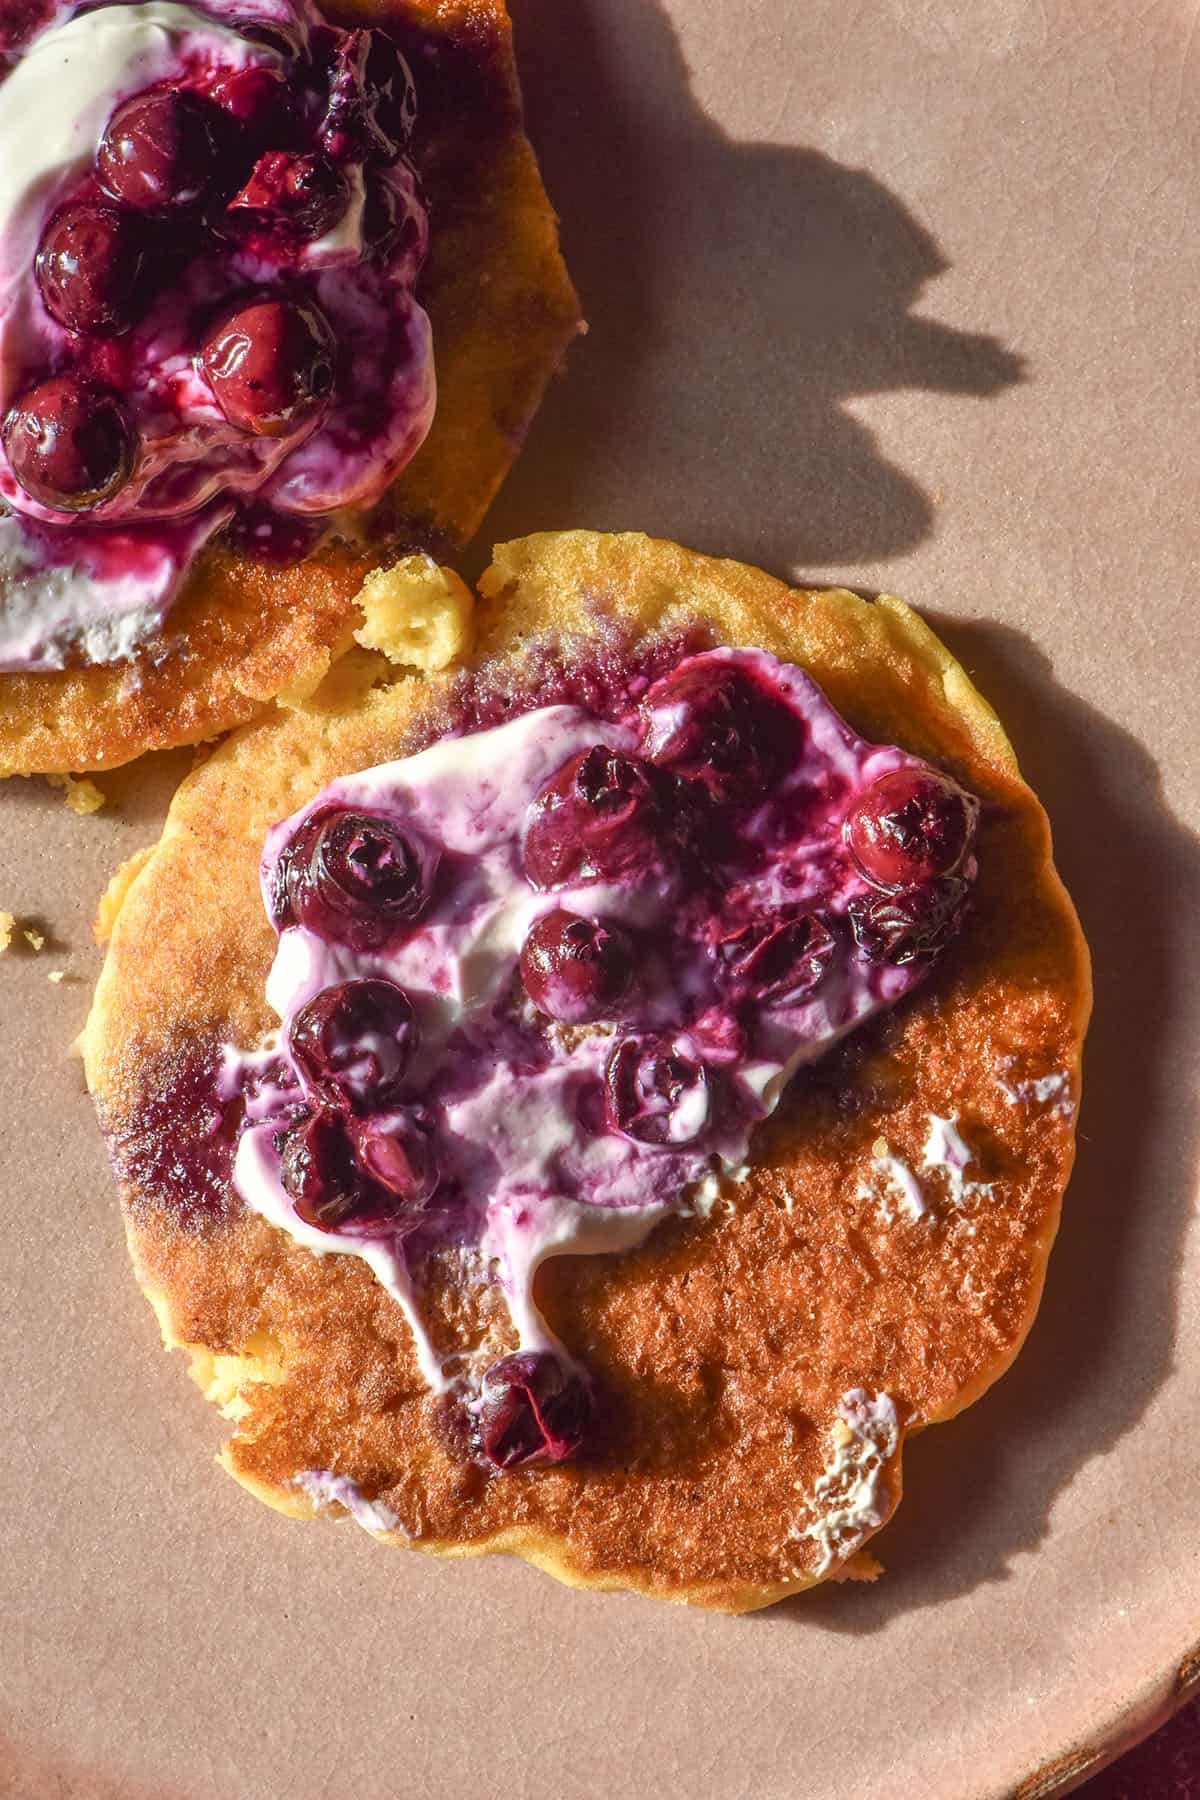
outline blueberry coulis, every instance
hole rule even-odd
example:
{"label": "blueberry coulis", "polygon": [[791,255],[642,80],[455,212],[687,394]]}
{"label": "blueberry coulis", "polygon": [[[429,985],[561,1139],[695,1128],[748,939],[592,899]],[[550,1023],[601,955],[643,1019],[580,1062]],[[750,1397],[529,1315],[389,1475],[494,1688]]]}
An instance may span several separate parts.
{"label": "blueberry coulis", "polygon": [[[0,669],[41,668],[129,653],[161,620],[199,546],[223,528],[242,551],[312,548],[343,508],[372,506],[423,441],[433,416],[434,382],[429,322],[412,295],[429,240],[426,211],[409,154],[417,104],[412,69],[385,31],[332,27],[305,1],[107,2],[54,20],[24,46],[0,94],[0,637]],[[35,133],[31,116],[48,105],[54,87],[50,129]],[[132,532],[142,553],[125,563],[121,544]]]}
{"label": "blueberry coulis", "polygon": [[498,1280],[516,1330],[519,1350],[459,1389],[483,1460],[503,1469],[585,1453],[593,1413],[587,1376],[549,1332],[533,1301],[533,1275],[545,1256],[631,1248],[671,1212],[704,1212],[724,1176],[744,1166],[755,1126],[772,1112],[788,1079],[919,984],[961,923],[973,878],[977,802],[948,777],[900,750],[856,737],[804,671],[757,651],[678,652],[611,690],[604,711],[560,702],[440,739],[414,756],[336,781],[269,835],[262,870],[264,900],[280,941],[266,992],[281,1030],[264,1052],[227,1051],[221,1097],[235,1104],[253,1084],[233,1170],[243,1200],[314,1250],[362,1255],[406,1310],[431,1388],[452,1387],[423,1329],[410,1275],[427,1248],[448,1242],[465,1249],[473,1280]]}

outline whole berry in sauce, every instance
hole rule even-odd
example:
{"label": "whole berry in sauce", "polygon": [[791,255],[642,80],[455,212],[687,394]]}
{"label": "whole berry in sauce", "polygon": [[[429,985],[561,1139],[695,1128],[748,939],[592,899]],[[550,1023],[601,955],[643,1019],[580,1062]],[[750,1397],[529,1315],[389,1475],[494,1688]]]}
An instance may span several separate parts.
{"label": "whole berry in sauce", "polygon": [[561,1358],[545,1351],[522,1351],[502,1358],[490,1366],[483,1379],[478,1416],[480,1443],[485,1456],[494,1467],[506,1470],[528,1465],[560,1463],[578,1453],[592,1423],[594,1407],[587,1381]]}
{"label": "whole berry in sauce", "polygon": [[141,279],[144,267],[142,247],[134,219],[111,205],[77,201],[53,215],[43,234],[35,260],[35,278],[48,313],[67,330],[80,334],[114,336],[128,330],[142,310]]}
{"label": "whole berry in sauce", "polygon": [[870,786],[847,817],[844,834],[855,861],[866,879],[880,888],[898,888],[952,874],[963,860],[973,835],[979,805],[947,777],[925,768],[900,768],[879,778]]}
{"label": "whole berry in sauce", "polygon": [[63,375],[46,380],[20,397],[9,410],[0,429],[4,450],[16,481],[33,498],[49,508],[78,512],[98,505],[112,497],[128,481],[136,456],[136,434],[117,397],[73,376]]}
{"label": "whole berry in sauce", "polygon": [[969,884],[959,877],[949,876],[891,893],[881,893],[851,900],[848,911],[855,941],[870,961],[900,964],[933,959],[958,932],[965,913]]}
{"label": "whole berry in sauce", "polygon": [[600,744],[571,759],[545,786],[530,807],[523,848],[525,870],[533,885],[545,891],[572,882],[596,879],[617,880],[644,874],[659,861],[668,827],[662,804],[661,787],[653,769],[639,759]]}
{"label": "whole berry in sauce", "polygon": [[247,144],[259,150],[290,145],[297,136],[300,125],[291,85],[281,70],[262,64],[250,64],[225,74],[214,84],[209,97],[243,129]]}
{"label": "whole berry in sauce", "polygon": [[366,183],[362,226],[364,242],[373,257],[388,259],[413,252],[421,243],[422,229],[420,219],[406,198],[402,199],[393,183],[374,175]]}
{"label": "whole berry in sauce", "polygon": [[228,204],[227,219],[232,226],[250,230],[276,230],[298,240],[321,238],[341,220],[349,203],[349,189],[343,174],[324,156],[271,150],[258,159],[246,183]]}
{"label": "whole berry in sauce", "polygon": [[138,94],[118,107],[105,130],[97,153],[96,168],[102,186],[111,196],[135,210],[156,213],[186,210],[200,204],[219,181],[227,160],[226,120],[207,98],[188,90],[162,88]]}
{"label": "whole berry in sauce", "polygon": [[333,335],[322,314],[314,305],[263,299],[242,308],[213,329],[200,354],[200,366],[217,403],[230,423],[249,434],[270,437],[289,436],[315,421],[328,405],[334,383],[336,357]]}
{"label": "whole berry in sauce", "polygon": [[645,755],[681,778],[701,784],[713,800],[721,803],[765,799],[770,786],[800,758],[805,740],[802,723],[787,705],[736,663],[717,657],[694,658],[651,686],[641,706],[645,725]]}
{"label": "whole berry in sauce", "polygon": [[778,1004],[798,1001],[816,989],[830,964],[836,943],[828,927],[813,914],[800,914],[789,918],[752,921],[721,936],[716,947],[717,956],[738,990],[759,1001]]}
{"label": "whole berry in sauce", "polygon": [[409,835],[384,817],[337,806],[324,808],[306,819],[278,860],[272,897],[272,915],[278,930],[300,924],[358,949],[379,947],[416,921],[428,905],[438,864],[438,851],[433,845]]}
{"label": "whole berry in sauce", "polygon": [[289,1033],[289,1049],[307,1089],[326,1105],[364,1113],[380,1111],[396,1103],[417,1043],[417,1026],[412,1004],[402,989],[385,978],[371,977],[352,980],[323,989],[296,1014]]}
{"label": "whole berry in sauce", "polygon": [[319,133],[324,150],[336,161],[393,161],[410,138],[416,114],[415,88],[409,67],[390,37],[378,30],[359,29],[343,37],[336,50],[327,108]]}
{"label": "whole berry in sauce", "polygon": [[420,1223],[420,1212],[426,1196],[411,1190],[402,1195],[375,1178],[358,1160],[350,1122],[338,1111],[319,1107],[292,1123],[277,1139],[282,1185],[301,1221],[316,1229],[368,1238],[395,1237],[407,1233]]}
{"label": "whole berry in sauce", "polygon": [[555,1020],[571,1025],[615,1017],[632,984],[634,964],[632,942],[622,928],[557,908],[539,919],[525,940],[519,960],[525,988],[536,1007]]}
{"label": "whole berry in sauce", "polygon": [[280,1176],[284,1188],[301,1220],[316,1229],[334,1231],[363,1206],[370,1197],[357,1166],[342,1117],[333,1111],[320,1109],[299,1119],[287,1131],[280,1144]]}
{"label": "whole berry in sauce", "polygon": [[709,1075],[704,1063],[688,1049],[666,1038],[631,1036],[620,1040],[610,1055],[605,1072],[606,1106],[610,1126],[623,1134],[644,1143],[664,1147],[680,1147],[697,1142],[709,1124],[712,1104]]}
{"label": "whole berry in sauce", "polygon": [[394,1196],[397,1202],[412,1210],[422,1208],[437,1190],[439,1173],[430,1133],[412,1113],[395,1112],[381,1118],[349,1120],[348,1128],[357,1164],[363,1172]]}

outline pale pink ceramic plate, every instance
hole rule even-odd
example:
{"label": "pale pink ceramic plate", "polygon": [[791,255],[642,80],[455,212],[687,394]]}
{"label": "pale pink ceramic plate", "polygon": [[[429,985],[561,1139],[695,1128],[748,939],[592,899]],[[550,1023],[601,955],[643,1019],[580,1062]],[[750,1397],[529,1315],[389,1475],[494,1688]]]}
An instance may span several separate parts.
{"label": "pale pink ceramic plate", "polygon": [[1096,996],[1079,1159],[1041,1318],[1017,1369],[969,1415],[912,1446],[904,1508],[878,1545],[890,1572],[875,1589],[831,1589],[742,1622],[564,1591],[522,1565],[442,1566],[381,1551],[351,1526],[300,1528],[256,1506],[211,1465],[219,1426],[157,1337],[126,1268],[117,1211],[76,1068],[65,1059],[95,966],[87,926],[110,866],[155,833],[180,757],[104,780],[112,809],[81,821],[38,783],[0,788],[0,905],[44,918],[54,947],[0,965],[6,1072],[0,1150],[5,1547],[0,1554],[0,1795],[139,1800],[458,1800],[469,1795],[745,1800],[977,1800],[1056,1793],[1163,1710],[1200,1669],[1200,1240],[1196,1234],[1200,754],[1197,490],[1200,64],[1195,0],[874,0],[517,0],[530,117],[591,325],[491,519],[489,537],[549,526],[641,527],[805,577],[896,589],[929,614],[1001,710],[1055,824],[1059,858],[1096,954]]}

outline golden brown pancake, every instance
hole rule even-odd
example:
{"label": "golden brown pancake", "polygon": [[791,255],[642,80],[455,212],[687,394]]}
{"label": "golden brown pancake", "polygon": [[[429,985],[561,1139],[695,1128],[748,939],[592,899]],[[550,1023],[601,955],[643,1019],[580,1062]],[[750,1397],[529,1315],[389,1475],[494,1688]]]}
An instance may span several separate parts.
{"label": "golden brown pancake", "polygon": [[365,574],[395,549],[421,547],[442,555],[470,539],[519,449],[548,382],[580,326],[578,302],[558,250],[557,223],[524,132],[510,26],[502,0],[352,0],[327,10],[340,22],[384,23],[400,37],[417,79],[420,109],[414,151],[432,218],[430,254],[416,294],[432,321],[438,388],[437,412],[428,439],[364,526],[373,541],[364,552],[336,546],[309,561],[280,570],[215,546],[205,553],[157,638],[134,661],[28,674],[0,674],[0,774],[83,770],[120,764],[149,749],[194,742],[240,723],[347,647],[357,616],[352,602]]}
{"label": "golden brown pancake", "polygon": [[[500,547],[480,586],[478,646],[468,667],[441,676],[400,678],[356,652],[304,709],[254,722],[228,740],[181,785],[159,844],[117,877],[104,910],[112,941],[85,1036],[86,1070],[119,1175],[134,1266],[170,1345],[186,1348],[196,1378],[236,1425],[221,1461],[250,1491],[295,1516],[349,1508],[380,1534],[444,1555],[514,1552],[571,1584],[624,1588],[735,1612],[763,1606],[829,1575],[870,1572],[859,1550],[900,1501],[902,1438],[969,1405],[1010,1365],[1034,1318],[1073,1156],[1081,1046],[1091,999],[1087,947],[1053,864],[1046,815],[1022,779],[1000,723],[942,644],[901,600],[789,589],[761,572],[643,536],[540,535]],[[754,1142],[750,1178],[727,1187],[711,1218],[671,1219],[630,1253],[557,1258],[540,1269],[538,1300],[553,1330],[596,1376],[612,1421],[602,1452],[579,1463],[490,1474],[467,1456],[446,1403],[428,1394],[403,1315],[357,1257],[315,1256],[241,1204],[231,1187],[229,1138],[212,1134],[211,1081],[217,1044],[255,1045],[276,1022],[262,994],[275,943],[258,888],[263,835],[336,776],[410,753],[455,727],[488,724],[563,696],[585,696],[594,709],[635,670],[705,642],[759,647],[806,667],[857,731],[930,758],[982,798],[974,911],[924,987],[798,1078]],[[499,1355],[513,1343],[506,1315],[435,1261],[421,1302],[435,1339]],[[974,1150],[975,1197],[955,1206],[947,1172],[924,1164],[932,1117],[951,1118]],[[918,1175],[930,1210],[919,1220],[889,1202],[888,1156]],[[296,1484],[311,1470],[333,1472],[340,1483]]]}

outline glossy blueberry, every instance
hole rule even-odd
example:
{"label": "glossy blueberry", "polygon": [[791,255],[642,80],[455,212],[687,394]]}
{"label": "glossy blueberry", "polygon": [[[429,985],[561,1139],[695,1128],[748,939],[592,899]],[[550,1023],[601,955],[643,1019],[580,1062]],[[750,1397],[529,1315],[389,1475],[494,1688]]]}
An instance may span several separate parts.
{"label": "glossy blueberry", "polygon": [[571,759],[545,786],[530,808],[523,848],[525,870],[533,885],[545,891],[575,881],[629,879],[646,873],[659,861],[668,826],[660,783],[647,763],[601,744]]}
{"label": "glossy blueberry", "polygon": [[713,800],[722,803],[766,798],[769,788],[802,755],[805,729],[795,713],[738,665],[722,658],[699,658],[653,684],[643,702],[646,754],[651,760],[685,780],[699,783]]}
{"label": "glossy blueberry", "polygon": [[200,366],[218,405],[230,423],[254,436],[287,437],[313,422],[327,406],[333,389],[335,370],[335,342],[327,321],[314,305],[276,300],[260,300],[240,309],[213,330],[200,353]]}
{"label": "glossy blueberry", "polygon": [[305,242],[325,236],[344,215],[349,201],[349,188],[342,174],[325,156],[270,150],[258,159],[246,183],[228,204],[227,219],[235,229],[276,231]]}
{"label": "glossy blueberry", "polygon": [[323,149],[336,161],[393,161],[411,136],[416,112],[415,88],[410,68],[391,39],[382,31],[362,29],[345,34],[336,50],[327,109],[319,134]]}
{"label": "glossy blueberry", "polygon": [[357,1212],[369,1211],[373,1197],[355,1162],[352,1148],[342,1117],[332,1110],[319,1109],[294,1123],[280,1141],[280,1178],[302,1222],[324,1231],[335,1231]]}
{"label": "glossy blueberry", "polygon": [[357,1164],[362,1172],[385,1189],[405,1208],[415,1211],[425,1206],[438,1187],[439,1172],[429,1130],[414,1113],[397,1111],[375,1119],[353,1118],[347,1122]]}
{"label": "glossy blueberry", "polygon": [[138,94],[118,107],[101,138],[96,160],[97,174],[104,189],[123,204],[138,211],[158,213],[175,212],[197,206],[219,182],[227,161],[227,138],[222,113],[206,98],[189,90],[164,88]]}
{"label": "glossy blueberry", "polygon": [[421,227],[411,207],[400,198],[395,187],[388,181],[373,176],[367,180],[363,216],[363,236],[370,255],[384,260],[409,253],[417,247],[421,234]]}
{"label": "glossy blueberry", "polygon": [[128,481],[136,456],[136,434],[117,397],[71,375],[53,377],[20,396],[6,415],[0,435],[14,477],[30,496],[49,508],[80,512],[108,500]]}
{"label": "glossy blueberry", "polygon": [[402,1194],[374,1177],[356,1155],[355,1122],[335,1110],[320,1108],[302,1116],[277,1137],[282,1184],[300,1220],[318,1230],[368,1238],[395,1237],[407,1233],[420,1223],[421,1208],[432,1189],[427,1180],[420,1192],[412,1185]]}
{"label": "glossy blueberry", "polygon": [[852,900],[848,909],[854,939],[870,961],[899,964],[933,959],[958,932],[965,913],[969,884],[959,877],[948,876],[892,893],[881,893]]}
{"label": "glossy blueberry", "polygon": [[834,948],[834,939],[826,924],[810,913],[788,917],[749,922],[724,935],[717,944],[717,955],[738,990],[759,1001],[769,1003],[795,1002],[812,992],[826,973]]}
{"label": "glossy blueberry", "polygon": [[48,223],[37,252],[34,274],[48,313],[70,332],[98,336],[116,336],[126,331],[139,316],[144,298],[141,288],[144,261],[139,233],[130,215],[105,204],[78,202],[61,209]]}
{"label": "glossy blueberry", "polygon": [[879,778],[867,790],[847,817],[844,835],[862,875],[875,886],[890,889],[925,882],[954,873],[962,861],[973,836],[978,804],[946,776],[926,768],[901,768]]}
{"label": "glossy blueberry", "polygon": [[689,1050],[666,1038],[630,1036],[619,1041],[610,1055],[605,1072],[606,1107],[609,1124],[614,1129],[641,1142],[662,1147],[682,1147],[697,1142],[709,1124],[712,1101],[709,1075],[704,1063]]}
{"label": "glossy blueberry", "polygon": [[386,818],[340,807],[326,807],[307,818],[278,860],[272,898],[272,915],[278,930],[298,923],[357,949],[377,948],[414,923],[428,905],[438,864],[438,851],[433,845],[415,840]]}
{"label": "glossy blueberry", "polygon": [[328,1107],[344,1107],[358,1113],[378,1112],[396,1103],[417,1043],[417,1025],[412,1005],[404,991],[386,979],[375,977],[352,980],[323,989],[296,1014],[289,1034],[289,1049],[308,1091]]}
{"label": "glossy blueberry", "polygon": [[224,74],[213,86],[210,97],[242,130],[247,144],[259,150],[291,144],[297,135],[300,123],[292,87],[283,71],[266,65],[251,64]]}
{"label": "glossy blueberry", "polygon": [[509,1355],[492,1364],[484,1376],[478,1418],[481,1447],[489,1463],[504,1471],[528,1465],[560,1463],[575,1455],[584,1443],[595,1412],[591,1392],[583,1376],[552,1353],[524,1351]]}
{"label": "glossy blueberry", "polygon": [[523,983],[535,1007],[561,1023],[574,1024],[615,1017],[633,981],[633,948],[627,933],[618,926],[579,916],[558,908],[536,921],[521,950],[520,965]]}

